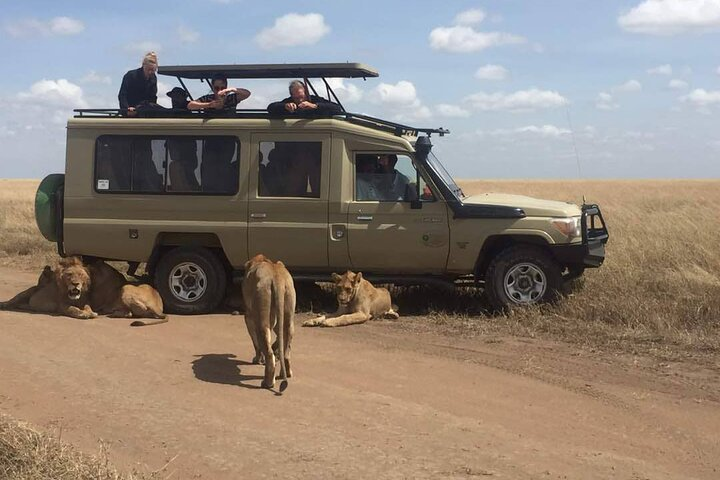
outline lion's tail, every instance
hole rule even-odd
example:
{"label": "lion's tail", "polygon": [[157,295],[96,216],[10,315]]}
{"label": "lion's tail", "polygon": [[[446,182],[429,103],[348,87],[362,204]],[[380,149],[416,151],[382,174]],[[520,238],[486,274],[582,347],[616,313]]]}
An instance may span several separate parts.
{"label": "lion's tail", "polygon": [[275,311],[277,315],[276,321],[278,346],[282,378],[283,379],[280,385],[279,391],[282,392],[288,387],[288,380],[285,359],[285,322],[290,320],[285,317],[285,286],[281,280],[276,275],[272,284],[272,301],[275,305]]}
{"label": "lion's tail", "polygon": [[168,317],[164,314],[159,314],[154,317],[156,320],[149,321],[139,320],[134,321],[129,325],[133,327],[145,326],[149,326],[162,324],[168,322]]}

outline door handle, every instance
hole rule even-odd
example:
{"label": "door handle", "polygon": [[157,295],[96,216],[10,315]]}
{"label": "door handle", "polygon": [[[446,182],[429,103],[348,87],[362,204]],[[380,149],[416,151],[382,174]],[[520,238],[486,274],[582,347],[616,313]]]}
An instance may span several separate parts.
{"label": "door handle", "polygon": [[360,215],[356,217],[358,221],[363,221],[368,222],[373,220],[373,216],[367,215]]}
{"label": "door handle", "polygon": [[254,219],[263,219],[267,217],[267,214],[263,213],[251,213],[250,217]]}

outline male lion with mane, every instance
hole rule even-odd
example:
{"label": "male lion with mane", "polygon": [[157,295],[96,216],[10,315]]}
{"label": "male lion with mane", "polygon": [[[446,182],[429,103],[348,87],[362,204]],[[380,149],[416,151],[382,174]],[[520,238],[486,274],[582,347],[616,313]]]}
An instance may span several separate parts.
{"label": "male lion with mane", "polygon": [[[292,376],[290,361],[290,351],[294,328],[293,320],[296,302],[296,294],[292,277],[282,262],[273,262],[262,255],[257,255],[245,264],[245,277],[242,283],[243,298],[246,306],[245,322],[255,350],[254,363],[265,363],[265,373],[261,386],[269,389],[275,386],[275,349],[279,355],[282,380],[280,391],[284,391],[287,386],[287,379]],[[274,330],[277,338],[276,345],[271,345],[272,330]]]}
{"label": "male lion with mane", "polygon": [[115,317],[146,317],[160,319],[160,321],[150,322],[135,321],[130,325],[135,326],[153,325],[167,321],[163,311],[162,301],[157,291],[149,285],[129,285],[123,275],[100,259],[86,266],[79,257],[74,256],[59,260],[54,268],[45,265],[36,285],[20,293],[7,302],[0,303],[0,310],[14,308],[44,313],[57,313],[80,319],[94,318],[100,313]]}
{"label": "male lion with mane", "polygon": [[79,319],[93,318],[97,316],[90,306],[89,293],[91,286],[91,277],[89,272],[78,257],[70,257],[60,260],[55,268],[46,266],[40,276],[37,285],[22,292],[7,302],[0,303],[0,309],[18,308],[45,313],[56,313]]}
{"label": "male lion with mane", "polygon": [[349,270],[342,275],[332,273],[332,278],[335,283],[335,288],[338,304],[338,310],[331,317],[322,316],[305,321],[302,325],[307,326],[336,327],[364,323],[369,320],[379,318],[398,319],[399,315],[393,308],[389,291],[384,288],[376,288],[368,281],[363,278],[361,272],[355,273]]}

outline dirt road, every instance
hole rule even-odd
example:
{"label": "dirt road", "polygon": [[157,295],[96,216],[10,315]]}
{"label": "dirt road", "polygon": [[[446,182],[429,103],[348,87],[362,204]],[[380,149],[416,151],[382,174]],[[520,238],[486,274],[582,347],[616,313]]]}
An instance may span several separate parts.
{"label": "dirt road", "polygon": [[[88,452],[97,452],[99,438],[110,444],[110,460],[123,469],[155,470],[169,463],[164,471],[174,479],[303,478],[524,478],[720,479],[720,381],[714,371],[692,371],[668,364],[660,373],[639,360],[609,359],[567,346],[534,340],[488,339],[459,340],[427,334],[406,334],[388,321],[341,329],[298,329],[293,348],[295,377],[282,397],[259,388],[262,367],[248,365],[252,348],[241,317],[220,314],[197,317],[173,316],[167,325],[130,329],[129,321],[103,318],[87,321],[15,312],[0,312],[0,411],[55,432],[61,429],[63,439]],[[34,282],[36,275],[0,269],[0,298],[5,299]]]}

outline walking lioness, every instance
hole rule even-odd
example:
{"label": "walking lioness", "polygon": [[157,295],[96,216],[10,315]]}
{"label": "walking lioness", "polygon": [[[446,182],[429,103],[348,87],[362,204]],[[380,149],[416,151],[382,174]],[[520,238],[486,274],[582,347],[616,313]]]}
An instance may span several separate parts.
{"label": "walking lioness", "polygon": [[363,323],[374,318],[380,318],[399,319],[399,314],[393,310],[389,291],[384,288],[376,288],[368,281],[363,278],[361,272],[355,273],[348,271],[341,276],[333,272],[332,278],[335,283],[335,287],[338,304],[338,310],[330,317],[322,316],[305,321],[302,326],[315,326],[330,327],[343,326]]}
{"label": "walking lioness", "polygon": [[277,349],[283,381],[280,387],[281,393],[287,386],[287,378],[292,376],[290,357],[291,342],[294,330],[293,320],[296,301],[296,295],[292,277],[282,262],[273,262],[262,255],[257,255],[245,264],[245,277],[242,284],[243,298],[246,306],[245,319],[248,331],[254,345],[255,355],[253,363],[265,363],[265,374],[261,385],[265,388],[273,388],[275,383],[275,357],[272,341],[272,329],[277,335]]}

